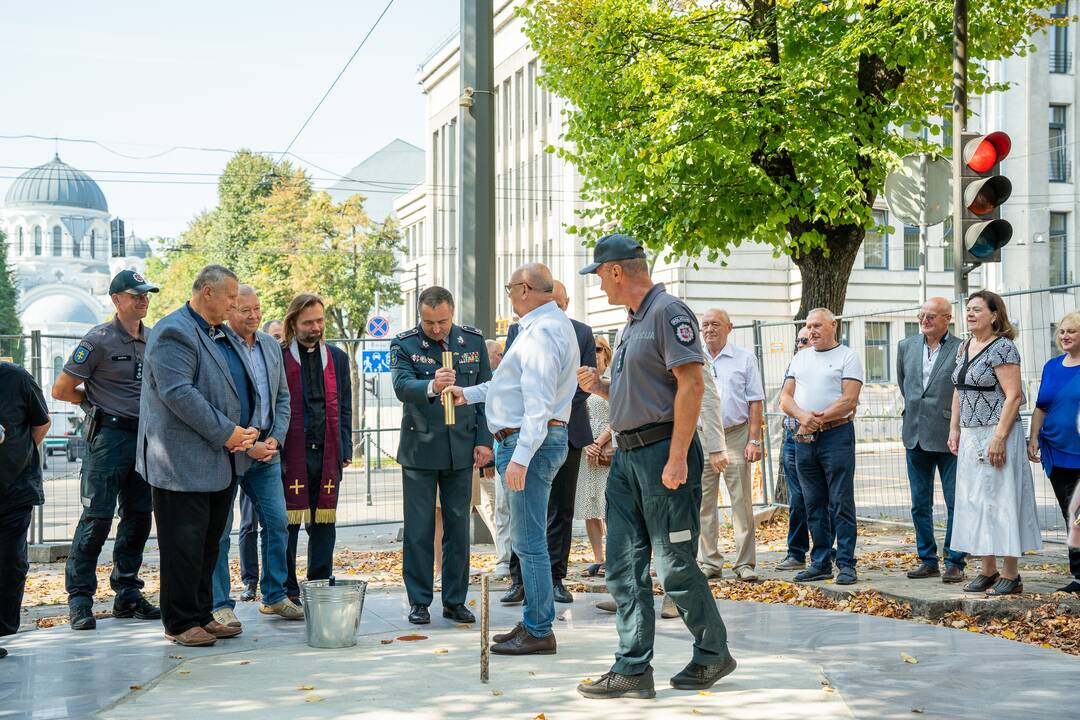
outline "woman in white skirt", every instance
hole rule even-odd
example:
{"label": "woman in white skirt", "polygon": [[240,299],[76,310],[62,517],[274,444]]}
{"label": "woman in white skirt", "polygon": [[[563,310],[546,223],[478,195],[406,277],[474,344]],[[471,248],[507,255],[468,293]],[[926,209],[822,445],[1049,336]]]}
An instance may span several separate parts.
{"label": "woman in white skirt", "polygon": [[[970,336],[960,347],[953,379],[955,387],[948,444],[951,451],[958,456],[952,542],[952,549],[981,557],[981,573],[964,587],[964,591],[1000,595],[1022,593],[1022,582],[1018,570],[1018,559],[1026,551],[1041,549],[1042,545],[1036,510],[1033,482],[1019,410],[1024,401],[1021,383],[1019,351],[1013,342],[1016,334],[1000,296],[985,290],[973,293],[967,301],[966,318]],[[1000,574],[997,565],[997,557],[1003,558]]]}
{"label": "woman in white skirt", "polygon": [[[584,518],[587,533],[594,556],[594,563],[588,566],[586,574],[590,576],[605,575],[604,556],[604,522],[606,486],[612,454],[612,434],[609,424],[609,408],[607,400],[596,395],[590,395],[587,401],[594,443],[584,449],[584,461],[580,466],[575,499],[575,518]],[[596,360],[598,373],[604,377],[611,361],[612,350],[606,338],[601,335],[596,335]]]}

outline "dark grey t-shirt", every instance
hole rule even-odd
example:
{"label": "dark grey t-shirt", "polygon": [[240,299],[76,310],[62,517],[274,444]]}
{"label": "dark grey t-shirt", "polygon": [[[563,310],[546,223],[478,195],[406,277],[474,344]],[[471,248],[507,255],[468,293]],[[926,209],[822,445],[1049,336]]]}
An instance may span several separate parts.
{"label": "dark grey t-shirt", "polygon": [[631,313],[613,357],[612,380],[609,392],[612,428],[617,432],[625,432],[649,424],[673,420],[677,383],[671,369],[690,363],[705,364],[705,357],[701,348],[698,322],[694,314],[682,301],[667,293],[662,284],[656,284],[644,298],[636,313]]}
{"label": "dark grey t-shirt", "polygon": [[128,334],[117,318],[93,327],[74,350],[63,369],[67,373],[82,380],[89,402],[109,414],[129,418],[138,418],[142,377],[143,358],[147,329],[142,325],[140,336],[136,338]]}

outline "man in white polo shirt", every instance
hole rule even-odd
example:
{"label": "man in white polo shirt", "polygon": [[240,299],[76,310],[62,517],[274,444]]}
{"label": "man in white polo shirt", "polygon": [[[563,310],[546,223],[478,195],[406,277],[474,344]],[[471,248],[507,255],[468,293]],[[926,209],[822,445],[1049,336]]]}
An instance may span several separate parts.
{"label": "man in white polo shirt", "polygon": [[837,569],[836,584],[849,585],[857,581],[854,555],[857,533],[854,493],[855,456],[853,419],[863,381],[863,370],[857,352],[837,342],[837,322],[833,313],[824,307],[808,312],[806,326],[813,352],[796,353],[789,367],[781,395],[781,409],[798,423],[794,435],[797,471],[804,498],[813,545],[810,566],[795,576],[796,581],[822,580],[832,578],[832,561],[834,540]]}
{"label": "man in white polo shirt", "polygon": [[[728,341],[733,326],[727,313],[721,309],[710,309],[702,316],[701,329],[707,361],[706,371],[714,378],[722,399],[721,414],[726,446],[729,450],[730,463],[722,474],[730,496],[736,552],[733,570],[739,580],[757,580],[752,495],[752,466],[762,458],[762,435],[764,394],[756,360],[754,354]],[[724,558],[718,549],[717,493],[721,475],[708,465],[703,472],[703,499],[698,560],[707,576],[721,577]]]}

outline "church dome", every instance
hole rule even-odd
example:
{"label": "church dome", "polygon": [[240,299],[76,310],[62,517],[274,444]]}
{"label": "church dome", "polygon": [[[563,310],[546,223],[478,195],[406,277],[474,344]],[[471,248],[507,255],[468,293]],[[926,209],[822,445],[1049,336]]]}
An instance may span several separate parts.
{"label": "church dome", "polygon": [[60,323],[70,323],[95,325],[100,322],[97,313],[84,303],[76,298],[66,295],[50,295],[40,297],[29,304],[19,316],[24,325],[44,325]]}
{"label": "church dome", "polygon": [[86,174],[64,163],[56,156],[51,162],[34,168],[20,175],[12,184],[5,197],[5,205],[9,207],[28,205],[55,205],[82,208],[104,212],[108,212],[106,199],[98,184]]}

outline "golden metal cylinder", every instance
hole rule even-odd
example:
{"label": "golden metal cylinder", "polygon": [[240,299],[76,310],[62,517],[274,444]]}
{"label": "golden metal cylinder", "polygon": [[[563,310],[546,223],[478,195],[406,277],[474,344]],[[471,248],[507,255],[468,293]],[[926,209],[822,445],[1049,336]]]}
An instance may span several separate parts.
{"label": "golden metal cylinder", "polygon": [[[446,425],[452,425],[456,423],[455,414],[455,401],[451,392],[447,389],[442,392],[442,401],[444,409],[444,421]],[[442,366],[445,368],[453,368],[453,353],[445,350],[442,354]]]}

